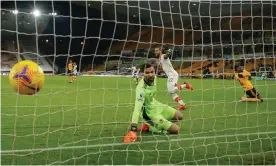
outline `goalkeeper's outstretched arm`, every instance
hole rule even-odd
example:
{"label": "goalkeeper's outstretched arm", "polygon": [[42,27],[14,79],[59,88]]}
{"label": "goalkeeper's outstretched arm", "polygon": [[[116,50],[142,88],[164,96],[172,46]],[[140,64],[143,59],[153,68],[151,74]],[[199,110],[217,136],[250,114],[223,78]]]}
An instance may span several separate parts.
{"label": "goalkeeper's outstretched arm", "polygon": [[[146,94],[144,90],[144,84],[140,84],[136,87],[136,91],[135,106],[134,111],[133,111],[131,123],[130,130],[124,138],[124,142],[127,143],[135,142],[137,139],[137,125],[140,115],[140,113],[144,106],[145,100],[145,96]],[[153,85],[155,78],[155,71],[152,65],[150,64],[146,64],[144,71],[143,83],[147,84],[148,85]]]}
{"label": "goalkeeper's outstretched arm", "polygon": [[136,92],[136,97],[134,110],[132,116],[131,125],[135,126],[136,124],[136,127],[140,116],[140,113],[143,107],[144,99],[144,92],[142,90],[141,91],[139,87],[137,87]]}
{"label": "goalkeeper's outstretched arm", "polygon": [[134,111],[133,111],[131,123],[130,128],[130,130],[125,137],[124,140],[125,143],[135,142],[137,139],[137,125],[140,115],[141,110],[143,109],[144,97],[144,92],[139,88],[141,87],[137,87],[136,90],[136,95]]}

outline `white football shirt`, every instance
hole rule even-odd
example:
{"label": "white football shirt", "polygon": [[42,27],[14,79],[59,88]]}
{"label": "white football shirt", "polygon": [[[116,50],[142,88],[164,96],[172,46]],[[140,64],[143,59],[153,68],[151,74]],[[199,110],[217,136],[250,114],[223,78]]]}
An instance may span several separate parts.
{"label": "white football shirt", "polygon": [[178,77],[178,74],[174,69],[169,58],[165,59],[163,54],[162,56],[161,54],[160,61],[160,62],[162,66],[163,70],[166,74],[168,77]]}
{"label": "white football shirt", "polygon": [[77,65],[73,65],[73,71],[77,71]]}
{"label": "white football shirt", "polygon": [[132,75],[134,76],[137,69],[135,68],[137,67],[132,67]]}
{"label": "white football shirt", "polygon": [[140,71],[140,69],[139,67],[136,71],[136,75],[138,75]]}

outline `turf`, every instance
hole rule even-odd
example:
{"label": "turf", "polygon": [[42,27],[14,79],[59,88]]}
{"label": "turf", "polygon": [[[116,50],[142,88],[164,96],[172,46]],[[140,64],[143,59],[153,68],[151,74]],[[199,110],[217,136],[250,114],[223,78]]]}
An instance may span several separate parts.
{"label": "turf", "polygon": [[[196,89],[192,92],[185,90],[179,94],[189,106],[183,112],[184,118],[179,124],[182,132],[178,135],[164,135],[142,134],[137,143],[133,144],[123,144],[122,139],[128,129],[134,105],[135,85],[132,78],[98,77],[78,77],[78,81],[69,85],[67,76],[46,76],[45,86],[37,95],[29,96],[20,96],[13,92],[8,83],[8,77],[2,76],[1,81],[1,150],[2,164],[64,164],[68,165],[75,164],[137,164],[232,164],[276,164],[276,85],[275,81],[253,81],[257,90],[266,100],[262,103],[252,103],[238,102],[243,93],[239,83],[233,80],[204,80],[196,79],[188,80]],[[157,100],[176,108],[177,106],[166,92],[166,79],[158,78],[158,85]],[[24,150],[21,152],[14,152],[17,150]]]}

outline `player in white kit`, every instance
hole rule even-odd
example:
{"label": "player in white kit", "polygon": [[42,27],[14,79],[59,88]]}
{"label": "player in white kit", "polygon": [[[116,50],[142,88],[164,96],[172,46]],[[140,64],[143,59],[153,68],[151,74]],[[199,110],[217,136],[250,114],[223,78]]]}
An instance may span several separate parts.
{"label": "player in white kit", "polygon": [[178,80],[179,76],[177,72],[174,69],[169,58],[169,57],[172,53],[172,50],[168,50],[165,55],[162,53],[162,49],[160,47],[156,47],[155,50],[155,54],[158,59],[159,57],[159,60],[164,72],[165,72],[168,78],[167,82],[167,86],[168,94],[169,92],[172,96],[173,100],[179,104],[178,110],[183,110],[187,107],[185,103],[183,101],[177,94],[177,92],[183,90],[181,89],[186,88],[192,90],[193,90],[192,86],[189,83],[185,82],[181,85],[178,85]]}
{"label": "player in white kit", "polygon": [[76,81],[77,71],[77,65],[74,61],[73,66],[73,81]]}
{"label": "player in white kit", "polygon": [[132,69],[132,76],[136,82],[136,86],[138,84],[138,80],[140,69],[139,65],[135,66],[133,66]]}

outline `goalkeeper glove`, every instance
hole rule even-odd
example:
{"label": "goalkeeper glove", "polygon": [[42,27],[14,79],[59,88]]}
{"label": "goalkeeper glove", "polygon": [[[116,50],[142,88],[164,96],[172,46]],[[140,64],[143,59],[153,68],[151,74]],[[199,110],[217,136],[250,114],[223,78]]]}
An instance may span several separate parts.
{"label": "goalkeeper glove", "polygon": [[124,138],[124,143],[128,143],[135,142],[137,139],[137,127],[135,126],[131,126],[131,129]]}

